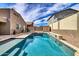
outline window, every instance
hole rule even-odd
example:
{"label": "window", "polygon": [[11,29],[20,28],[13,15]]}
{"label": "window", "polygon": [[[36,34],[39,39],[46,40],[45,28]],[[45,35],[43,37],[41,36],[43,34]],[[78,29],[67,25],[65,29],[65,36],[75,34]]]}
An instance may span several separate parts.
{"label": "window", "polygon": [[16,24],[16,29],[19,29],[19,24]]}

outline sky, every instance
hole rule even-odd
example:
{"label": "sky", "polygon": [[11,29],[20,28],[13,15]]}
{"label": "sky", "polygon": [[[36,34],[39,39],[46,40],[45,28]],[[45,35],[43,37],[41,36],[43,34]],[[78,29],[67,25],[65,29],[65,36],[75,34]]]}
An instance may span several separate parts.
{"label": "sky", "polygon": [[79,10],[79,4],[73,3],[0,3],[0,8],[14,8],[17,12],[21,14],[21,15],[26,22],[34,22],[34,26],[47,26],[48,24],[48,22],[47,21],[50,16],[53,15],[58,12],[66,9],[70,8],[74,9]]}

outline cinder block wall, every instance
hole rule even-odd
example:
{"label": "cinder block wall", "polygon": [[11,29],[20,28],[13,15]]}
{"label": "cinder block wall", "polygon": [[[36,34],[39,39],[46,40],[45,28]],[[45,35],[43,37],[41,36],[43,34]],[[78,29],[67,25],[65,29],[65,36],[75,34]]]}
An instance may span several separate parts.
{"label": "cinder block wall", "polygon": [[34,31],[43,31],[43,27],[34,27]]}
{"label": "cinder block wall", "polygon": [[50,31],[50,27],[48,26],[43,26],[43,31],[45,32],[49,32]]}

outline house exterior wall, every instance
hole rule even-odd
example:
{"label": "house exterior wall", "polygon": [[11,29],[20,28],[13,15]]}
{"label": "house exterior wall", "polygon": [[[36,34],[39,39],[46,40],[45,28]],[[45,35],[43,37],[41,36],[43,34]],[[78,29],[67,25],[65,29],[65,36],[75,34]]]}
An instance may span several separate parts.
{"label": "house exterior wall", "polygon": [[[13,34],[13,31],[15,31],[17,35],[17,33],[25,32],[26,28],[26,23],[25,22],[19,13],[18,13],[13,9],[8,9],[4,8],[6,9],[0,9],[0,17],[4,17],[3,18],[8,21],[4,22],[0,22],[0,35],[5,34]],[[1,18],[0,19],[3,20]]]}
{"label": "house exterior wall", "polygon": [[71,16],[66,18],[59,21],[60,23],[60,30],[77,30],[77,14],[75,14]]}
{"label": "house exterior wall", "polygon": [[56,22],[51,25],[53,25],[53,29],[58,30],[58,22]]}
{"label": "house exterior wall", "polygon": [[9,9],[4,10],[6,9],[0,9],[0,17],[4,18],[6,21],[7,22],[0,22],[0,35],[6,34],[10,34],[10,24],[9,19],[10,17],[9,16],[10,12],[9,14]]}
{"label": "house exterior wall", "polygon": [[17,11],[11,10],[10,13],[10,34],[13,34],[14,30],[16,33],[22,33],[20,32],[25,31],[26,27],[26,23],[25,22],[21,16],[21,15],[16,12]]}
{"label": "house exterior wall", "polygon": [[[54,23],[52,21],[51,25],[54,25],[50,27],[52,27],[51,31],[52,29],[52,32],[63,35],[63,37],[67,42],[71,43],[71,44],[76,46],[79,47],[79,23],[78,25],[79,19],[79,13],[77,13],[73,15],[65,18],[59,21]],[[57,30],[57,28],[58,28],[58,29]]]}

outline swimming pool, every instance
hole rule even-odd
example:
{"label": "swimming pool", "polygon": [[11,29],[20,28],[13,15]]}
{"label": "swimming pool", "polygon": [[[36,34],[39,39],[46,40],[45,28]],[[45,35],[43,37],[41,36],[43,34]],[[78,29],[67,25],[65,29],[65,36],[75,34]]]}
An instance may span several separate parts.
{"label": "swimming pool", "polygon": [[[51,36],[46,33],[32,33],[32,34],[28,36],[17,44],[7,51],[5,52],[6,53],[1,55],[12,56],[14,55],[15,56],[73,56],[75,52],[75,50],[67,46],[61,42],[59,41],[55,38]],[[6,54],[7,53],[9,54]]]}

